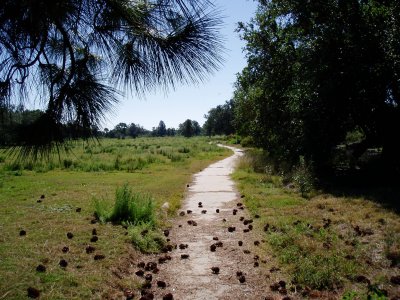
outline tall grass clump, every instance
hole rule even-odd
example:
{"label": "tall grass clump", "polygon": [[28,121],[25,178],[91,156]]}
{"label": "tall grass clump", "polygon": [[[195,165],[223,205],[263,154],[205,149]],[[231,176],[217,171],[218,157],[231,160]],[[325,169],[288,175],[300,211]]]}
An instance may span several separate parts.
{"label": "tall grass clump", "polygon": [[150,196],[137,193],[133,193],[126,183],[123,187],[117,188],[114,206],[111,211],[107,208],[103,202],[95,201],[95,214],[99,221],[104,222],[111,222],[115,224],[126,224],[135,226],[136,225],[145,223],[154,226],[156,222],[154,201]]}
{"label": "tall grass clump", "polygon": [[126,183],[125,185],[116,190],[116,196],[114,204],[112,208],[109,207],[103,202],[96,200],[94,204],[96,218],[102,223],[111,222],[114,224],[122,224],[128,226],[128,231],[130,235],[133,245],[141,251],[145,253],[155,253],[159,252],[166,242],[166,241],[161,231],[157,226],[154,201],[150,196],[137,193],[133,193]]}
{"label": "tall grass clump", "polygon": [[155,224],[155,212],[154,201],[150,196],[132,192],[132,191],[126,184],[122,187],[117,189],[116,194],[116,199],[113,210],[110,216],[110,221],[114,223],[126,223],[134,225],[137,225],[141,223],[145,223],[153,225]]}

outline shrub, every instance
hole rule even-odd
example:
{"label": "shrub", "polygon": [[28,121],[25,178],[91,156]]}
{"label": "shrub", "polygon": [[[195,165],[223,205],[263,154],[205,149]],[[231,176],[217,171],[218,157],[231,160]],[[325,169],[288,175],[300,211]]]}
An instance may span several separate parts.
{"label": "shrub", "polygon": [[250,147],[254,146],[254,142],[253,138],[249,136],[250,137],[245,137],[240,140],[241,145],[244,147]]}
{"label": "shrub", "polygon": [[4,168],[5,170],[10,171],[19,171],[23,169],[23,166],[21,165],[22,164],[16,161],[12,161],[14,162],[8,163],[6,164]]}
{"label": "shrub", "polygon": [[292,178],[297,187],[301,193],[302,197],[305,197],[307,193],[311,192],[313,188],[314,184],[314,180],[312,174],[313,174],[312,170],[311,165],[307,164],[303,156],[301,156],[299,160],[299,163],[295,168],[293,172]]}

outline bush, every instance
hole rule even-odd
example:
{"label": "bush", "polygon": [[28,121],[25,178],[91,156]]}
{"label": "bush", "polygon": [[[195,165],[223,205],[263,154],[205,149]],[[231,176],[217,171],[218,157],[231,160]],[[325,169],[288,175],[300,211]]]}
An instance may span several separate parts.
{"label": "bush", "polygon": [[309,194],[312,190],[314,185],[314,180],[312,174],[313,174],[311,165],[307,164],[303,156],[301,156],[299,160],[299,163],[295,168],[293,172],[292,179],[301,193],[302,197],[305,197],[308,192]]}
{"label": "bush", "polygon": [[241,145],[244,147],[250,147],[254,146],[254,140],[253,138],[249,136],[250,137],[245,137],[240,140]]}

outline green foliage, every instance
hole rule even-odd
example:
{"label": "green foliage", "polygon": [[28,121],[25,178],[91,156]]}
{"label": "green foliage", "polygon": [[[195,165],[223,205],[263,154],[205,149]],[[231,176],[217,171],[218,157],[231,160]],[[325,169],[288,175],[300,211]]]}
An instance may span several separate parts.
{"label": "green foliage", "polygon": [[[82,141],[71,143],[69,153],[64,153],[61,160],[56,153],[48,159],[33,161],[22,161],[17,159],[13,159],[4,155],[4,160],[0,168],[8,171],[27,170],[38,172],[47,172],[54,169],[66,169],[72,171],[99,172],[114,171],[122,171],[134,173],[147,169],[159,164],[167,166],[173,164],[187,162],[196,157],[201,153],[221,153],[225,151],[214,144],[209,144],[206,138],[198,137],[187,140],[181,137],[168,137],[158,138],[143,137],[134,139],[128,138],[124,140],[120,139],[99,139],[99,142],[84,142],[84,146],[82,146]],[[0,152],[0,156],[4,152]]]}
{"label": "green foliage", "polygon": [[383,146],[383,158],[395,167],[400,165],[399,149],[394,137],[399,135],[400,121],[400,89],[399,85],[400,47],[399,23],[400,7],[398,1],[323,1],[310,1],[305,4],[296,0],[260,1],[258,11],[249,25],[240,24],[239,29],[246,44],[248,64],[238,77],[234,96],[235,112],[235,124],[240,135],[253,137],[256,145],[266,149],[275,161],[295,166],[299,156],[304,156],[307,161],[313,161],[316,172],[322,172],[332,167],[335,146],[344,143],[348,139],[354,140],[362,137],[354,131],[362,132],[365,136],[362,152],[369,147]]}
{"label": "green foliage", "polygon": [[154,199],[147,195],[143,195],[139,193],[133,193],[126,183],[125,185],[117,189],[114,205],[111,209],[106,205],[104,201],[95,200],[94,204],[95,210],[94,214],[101,223],[110,222],[117,224],[127,225],[129,234],[133,243],[136,248],[145,253],[158,253],[166,241],[162,233],[157,227]]}
{"label": "green foliage", "polygon": [[203,127],[206,135],[210,136],[215,135],[229,135],[234,133],[234,126],[233,122],[234,112],[234,104],[233,100],[226,101],[225,105],[219,105],[216,107],[209,110],[208,114],[203,117],[207,118]]}
{"label": "green foliage", "polygon": [[343,295],[342,300],[353,300],[358,299],[357,296],[358,298],[358,293],[354,291],[349,291],[347,292]]}
{"label": "green foliage", "polygon": [[369,289],[367,300],[387,300],[388,298],[386,295],[386,293],[380,289],[377,285],[371,285],[370,284]]}
{"label": "green foliage", "polygon": [[201,134],[201,128],[198,122],[193,120],[187,119],[184,123],[180,124],[179,123],[179,127],[178,132],[185,137],[188,137],[197,136]]}
{"label": "green foliage", "polygon": [[112,222],[116,224],[129,224],[134,226],[140,224],[147,224],[150,226],[156,225],[154,200],[149,196],[138,193],[133,193],[126,183],[124,186],[117,189],[116,192],[115,202],[112,211],[108,211],[104,204],[97,200],[95,202],[95,216],[102,222]]}
{"label": "green foliage", "polygon": [[147,223],[141,223],[134,226],[130,226],[128,229],[128,233],[132,241],[133,245],[143,253],[158,253],[162,248],[165,245],[166,241],[165,237],[161,231],[155,228]]}
{"label": "green foliage", "polygon": [[99,199],[94,199],[94,215],[98,221],[99,220],[102,223],[106,223],[110,218],[110,210],[109,208],[104,201],[100,201]]}
{"label": "green foliage", "polygon": [[138,193],[132,193],[131,189],[126,184],[122,187],[117,189],[116,194],[116,198],[113,210],[110,216],[109,220],[115,223],[126,223],[136,225],[141,223],[145,223],[153,225],[155,224],[155,212],[154,201],[151,197],[146,195],[142,195]]}
{"label": "green foliage", "polygon": [[311,167],[306,163],[304,157],[300,156],[298,165],[294,168],[292,178],[297,187],[301,193],[302,197],[305,197],[308,192],[309,194],[312,190],[314,185],[313,171]]}
{"label": "green foliage", "polygon": [[[52,2],[15,0],[2,2],[2,8],[0,12],[0,79],[0,109],[10,107],[10,105],[33,101],[33,97],[44,98],[46,110],[41,117],[30,124],[24,124],[12,144],[23,146],[23,156],[39,157],[60,147],[64,142],[77,137],[94,137],[105,115],[117,101],[119,92],[114,87],[123,85],[140,95],[158,87],[166,89],[179,83],[195,83],[220,66],[222,45],[217,31],[221,21],[210,1],[180,0],[133,1],[117,0],[113,1],[63,0]],[[34,97],[30,92],[31,88],[35,90]]]}
{"label": "green foliage", "polygon": [[351,143],[355,143],[360,142],[365,139],[365,134],[358,128],[355,129],[349,132],[347,132],[345,139],[346,144]]}
{"label": "green foliage", "polygon": [[246,136],[241,139],[240,144],[244,147],[251,147],[255,145],[253,137],[250,136]]}

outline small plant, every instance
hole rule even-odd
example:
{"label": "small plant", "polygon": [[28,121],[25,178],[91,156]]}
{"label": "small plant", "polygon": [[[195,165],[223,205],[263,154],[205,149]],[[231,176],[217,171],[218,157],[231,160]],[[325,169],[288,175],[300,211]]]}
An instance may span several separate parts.
{"label": "small plant", "polygon": [[144,223],[149,224],[153,226],[155,223],[155,208],[153,203],[153,199],[149,196],[138,193],[133,193],[126,183],[125,185],[116,190],[116,196],[114,205],[110,213],[109,210],[103,202],[95,200],[95,215],[98,220],[102,222],[112,222],[116,224],[123,224],[136,225]]}
{"label": "small plant", "polygon": [[144,223],[155,224],[155,217],[153,199],[149,196],[144,195],[137,193],[132,193],[131,189],[126,184],[122,187],[117,189],[116,194],[116,199],[113,210],[110,216],[110,220],[114,223],[128,223],[134,225]]}
{"label": "small plant", "polygon": [[369,290],[367,299],[370,300],[387,300],[388,298],[385,292],[380,289],[377,285],[370,285],[368,288]]}
{"label": "small plant", "polygon": [[292,178],[294,182],[298,188],[303,198],[304,197],[305,197],[307,193],[311,192],[313,188],[314,184],[314,182],[312,174],[312,169],[310,165],[306,163],[305,158],[301,155],[299,159],[299,163],[296,167],[293,174]]}
{"label": "small plant", "polygon": [[158,253],[166,243],[166,240],[162,232],[154,227],[148,223],[142,223],[135,226],[130,226],[128,230],[130,236],[133,244],[139,250],[144,253]]}
{"label": "small plant", "polygon": [[190,151],[190,149],[189,148],[184,146],[185,147],[180,147],[178,150],[179,153],[189,153]]}
{"label": "small plant", "polygon": [[352,300],[357,299],[358,295],[358,293],[354,291],[349,291],[347,292],[343,295],[342,300]]}
{"label": "small plant", "polygon": [[161,231],[157,229],[156,225],[155,208],[153,199],[149,196],[138,193],[133,193],[126,183],[125,185],[116,190],[116,196],[114,205],[112,208],[108,207],[103,201],[95,200],[94,205],[95,211],[94,215],[101,223],[110,222],[117,224],[123,224],[129,226],[128,230],[133,244],[141,251],[145,253],[158,253],[166,241]]}
{"label": "small plant", "polygon": [[254,146],[255,142],[254,144],[254,141],[252,137],[246,137],[242,138],[240,142],[243,147],[249,147]]}

